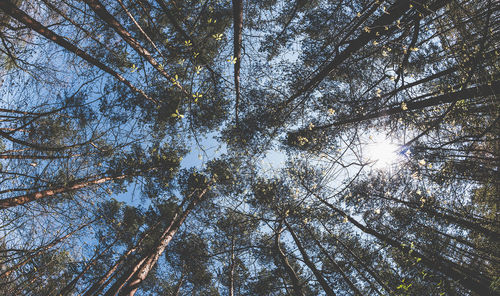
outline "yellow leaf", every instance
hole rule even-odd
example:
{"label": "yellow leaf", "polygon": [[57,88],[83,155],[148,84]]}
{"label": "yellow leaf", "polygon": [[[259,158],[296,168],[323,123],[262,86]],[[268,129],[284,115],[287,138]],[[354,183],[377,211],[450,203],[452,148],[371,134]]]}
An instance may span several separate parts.
{"label": "yellow leaf", "polygon": [[235,64],[237,60],[237,58],[233,56],[231,56],[227,61],[233,64]]}

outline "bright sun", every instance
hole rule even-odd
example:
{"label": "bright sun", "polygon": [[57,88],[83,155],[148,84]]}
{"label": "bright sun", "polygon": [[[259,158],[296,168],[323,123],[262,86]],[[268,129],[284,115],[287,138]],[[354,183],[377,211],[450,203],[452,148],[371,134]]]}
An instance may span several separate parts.
{"label": "bright sun", "polygon": [[370,143],[366,144],[365,149],[364,157],[366,161],[372,162],[372,168],[378,169],[382,169],[389,168],[393,164],[400,160],[401,156],[399,152],[399,146],[390,142],[390,140],[381,138],[383,139],[376,139],[370,140]]}

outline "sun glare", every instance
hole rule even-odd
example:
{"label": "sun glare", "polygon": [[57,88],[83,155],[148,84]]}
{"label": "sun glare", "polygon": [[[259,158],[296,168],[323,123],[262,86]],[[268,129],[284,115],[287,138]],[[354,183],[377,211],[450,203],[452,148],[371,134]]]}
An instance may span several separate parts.
{"label": "sun glare", "polygon": [[387,138],[382,140],[370,141],[365,148],[365,160],[371,163],[371,167],[378,169],[383,169],[388,168],[395,163],[400,159],[399,146],[390,142]]}

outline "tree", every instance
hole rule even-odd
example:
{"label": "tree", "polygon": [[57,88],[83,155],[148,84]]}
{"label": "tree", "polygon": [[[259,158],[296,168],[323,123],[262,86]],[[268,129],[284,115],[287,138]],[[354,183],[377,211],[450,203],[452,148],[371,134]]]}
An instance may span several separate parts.
{"label": "tree", "polygon": [[497,214],[499,185],[499,28],[499,2],[488,0],[283,1],[155,0],[18,1],[0,0],[0,276],[0,289],[4,294],[51,295],[212,295],[498,295],[500,287],[498,245],[500,225]]}

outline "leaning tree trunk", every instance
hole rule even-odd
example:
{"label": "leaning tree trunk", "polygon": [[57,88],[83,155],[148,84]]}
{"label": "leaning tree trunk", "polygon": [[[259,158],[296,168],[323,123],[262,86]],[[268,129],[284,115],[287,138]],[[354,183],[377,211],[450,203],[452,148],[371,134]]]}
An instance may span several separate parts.
{"label": "leaning tree trunk", "polygon": [[113,242],[100,253],[98,254],[96,253],[94,257],[90,260],[90,262],[86,264],[82,271],[69,283],[62,289],[61,290],[57,295],[70,295],[71,290],[73,290],[77,283],[85,274],[91,267],[95,265],[102,256],[112,248],[117,241],[117,239],[116,238]]}
{"label": "leaning tree trunk", "polygon": [[142,235],[142,236],[133,247],[123,254],[121,256],[117,262],[110,268],[104,276],[103,276],[88,289],[83,296],[91,296],[97,294],[104,288],[104,284],[117,270],[120,265],[134,252],[139,249],[141,244],[151,233],[151,231],[154,231],[159,224],[161,222],[159,221],[146,233]]}
{"label": "leaning tree trunk", "polygon": [[92,178],[86,178],[82,179],[72,182],[68,185],[63,186],[44,190],[13,197],[0,200],[0,209],[5,209],[21,205],[41,199],[57,195],[58,194],[70,192],[88,187],[92,185],[102,184],[108,181],[123,179],[127,177],[127,175],[121,175],[119,176],[112,176]]}
{"label": "leaning tree trunk", "polygon": [[202,199],[210,187],[213,182],[210,182],[198,195],[194,197],[179,217],[174,216],[174,217],[169,225],[165,229],[151,252],[141,259],[139,261],[132,269],[122,282],[110,295],[116,295],[119,291],[119,295],[126,295],[133,296],[136,292],[141,284],[146,278],[155,265],[161,255],[190,213]]}
{"label": "leaning tree trunk", "polygon": [[293,240],[298,248],[302,256],[304,262],[309,268],[313,273],[316,279],[317,279],[325,293],[329,296],[336,296],[335,292],[331,288],[326,280],[321,273],[317,268],[313,262],[312,262],[302,244],[289,224],[284,218],[283,221],[291,235]]}
{"label": "leaning tree trunk", "polygon": [[109,13],[101,2],[97,0],[83,0],[100,18],[114,29],[138,54],[144,58],[159,72],[166,78],[170,81],[175,83],[173,84],[184,93],[187,94],[189,93],[171,76],[166,72],[161,64],[153,57],[151,53],[138,42],[117,20]]}
{"label": "leaning tree trunk", "polygon": [[347,283],[353,292],[355,296],[359,296],[363,295],[360,290],[356,287],[349,277],[346,274],[341,266],[336,263],[336,261],[327,251],[321,244],[317,238],[315,236],[310,230],[306,228],[306,229],[320,250],[326,257],[337,271],[339,273],[340,273],[345,282]]}
{"label": "leaning tree trunk", "polygon": [[290,264],[287,258],[283,252],[280,246],[280,238],[282,230],[281,224],[280,224],[277,232],[275,238],[275,246],[277,253],[282,264],[279,264],[278,258],[275,258],[275,263],[277,267],[283,265],[285,270],[290,278],[295,296],[305,296],[301,286],[300,281],[295,271]]}
{"label": "leaning tree trunk", "polygon": [[8,277],[11,273],[20,268],[29,262],[35,257],[44,252],[50,249],[61,242],[65,240],[80,230],[96,221],[94,220],[93,220],[81,225],[76,229],[73,231],[65,235],[64,236],[54,240],[48,244],[37,249],[33,254],[29,255],[29,257],[22,261],[7,269],[7,270],[0,274],[0,280],[4,277]]}
{"label": "leaning tree trunk", "polygon": [[467,269],[436,254],[425,254],[419,251],[415,250],[388,236],[362,224],[352,217],[348,215],[343,211],[312,192],[310,192],[324,204],[338,214],[344,217],[356,227],[365,233],[369,234],[399,250],[407,254],[411,252],[413,256],[420,258],[422,263],[431,269],[438,271],[456,281],[465,288],[474,292],[480,295],[490,295],[491,293],[489,287],[492,281],[492,280],[485,276],[476,274],[474,272]]}
{"label": "leaning tree trunk", "polygon": [[115,71],[83,50],[74,45],[61,36],[57,34],[28,15],[8,0],[2,0],[0,3],[0,8],[3,12],[29,28],[74,54],[116,78],[119,81],[123,83],[133,91],[139,94],[145,98],[156,103],[156,101],[150,97],[142,90],[134,86],[131,82]]}

